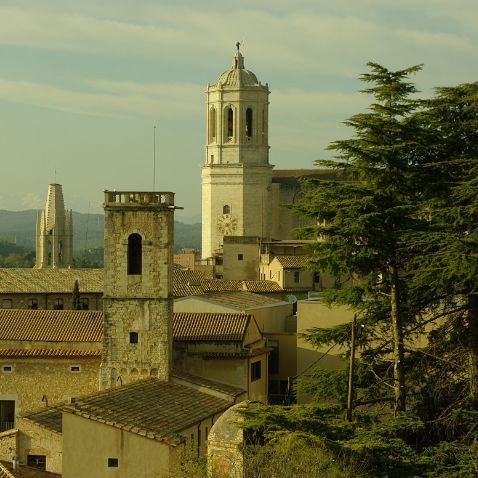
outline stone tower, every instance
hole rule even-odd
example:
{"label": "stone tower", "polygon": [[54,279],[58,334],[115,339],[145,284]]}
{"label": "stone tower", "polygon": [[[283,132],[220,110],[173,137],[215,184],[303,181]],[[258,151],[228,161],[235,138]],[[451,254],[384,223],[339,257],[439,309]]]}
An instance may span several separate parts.
{"label": "stone tower", "polygon": [[232,66],[219,77],[217,83],[207,88],[207,110],[206,155],[205,162],[202,168],[202,259],[212,257],[221,248],[224,235],[269,237],[270,233],[270,203],[272,167],[269,163],[268,128],[268,86],[260,83],[254,73],[244,68],[244,58],[237,43],[237,50],[233,56]]}
{"label": "stone tower", "polygon": [[172,309],[172,274],[174,207],[174,192],[117,192],[105,191],[104,266],[104,294],[103,298],[104,328],[102,360],[100,371],[100,389],[106,389],[130,382],[146,376],[154,376],[168,381],[170,371],[172,351],[171,327]]}
{"label": "stone tower", "polygon": [[50,184],[48,188],[48,193],[45,208],[37,217],[36,232],[36,268],[66,268],[73,266],[73,237],[72,210],[66,211],[65,210],[62,188],[61,184]]}

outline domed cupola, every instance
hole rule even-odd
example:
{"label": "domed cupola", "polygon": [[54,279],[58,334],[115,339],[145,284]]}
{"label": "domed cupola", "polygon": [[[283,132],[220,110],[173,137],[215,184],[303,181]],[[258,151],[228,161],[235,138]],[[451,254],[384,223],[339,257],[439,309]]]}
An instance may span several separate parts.
{"label": "domed cupola", "polygon": [[239,42],[237,45],[237,50],[233,57],[232,67],[221,74],[216,85],[218,87],[238,87],[259,86],[260,83],[254,73],[244,68],[244,58],[239,49]]}

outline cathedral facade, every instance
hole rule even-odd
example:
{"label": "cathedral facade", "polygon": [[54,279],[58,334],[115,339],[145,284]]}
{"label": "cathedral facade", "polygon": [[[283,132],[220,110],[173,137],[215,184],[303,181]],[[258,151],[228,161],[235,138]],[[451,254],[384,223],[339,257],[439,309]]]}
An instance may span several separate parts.
{"label": "cathedral facade", "polygon": [[294,228],[301,224],[285,206],[293,203],[300,194],[301,188],[298,177],[316,175],[317,170],[275,170],[269,162],[268,121],[269,92],[268,84],[262,84],[253,73],[245,68],[243,56],[238,43],[231,67],[221,74],[216,83],[207,87],[207,118],[205,160],[202,170],[202,260],[221,255],[225,236],[254,237],[270,240],[295,239]]}

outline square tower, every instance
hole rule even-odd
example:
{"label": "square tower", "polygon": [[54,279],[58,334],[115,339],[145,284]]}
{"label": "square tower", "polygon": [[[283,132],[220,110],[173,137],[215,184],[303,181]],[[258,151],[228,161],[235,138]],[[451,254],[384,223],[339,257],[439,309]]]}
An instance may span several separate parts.
{"label": "square tower", "polygon": [[104,266],[104,293],[103,300],[104,322],[103,349],[100,377],[100,389],[106,389],[149,376],[154,376],[168,381],[171,364],[172,350],[171,328],[172,314],[172,269],[174,213],[174,192],[157,192],[105,191]]}

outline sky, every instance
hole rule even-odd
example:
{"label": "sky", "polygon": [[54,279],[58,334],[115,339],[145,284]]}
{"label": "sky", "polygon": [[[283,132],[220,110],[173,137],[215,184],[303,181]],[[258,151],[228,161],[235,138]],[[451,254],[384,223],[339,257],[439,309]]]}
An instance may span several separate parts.
{"label": "sky", "polygon": [[176,204],[185,208],[175,218],[184,222],[200,221],[201,198],[200,175],[204,156],[206,111],[205,91],[231,63],[236,41],[240,41],[246,67],[271,88],[269,118],[270,163],[281,169],[314,167],[314,160],[330,157],[327,144],[354,134],[342,121],[368,107],[372,99],[359,91],[365,86],[358,79],[372,60],[394,71],[423,63],[423,70],[412,77],[422,96],[430,96],[435,86],[450,86],[478,80],[478,0],[186,0],[0,0],[0,209],[19,210],[44,208],[48,183],[62,183],[66,207],[81,212],[102,212],[103,190],[155,190],[176,192]]}

